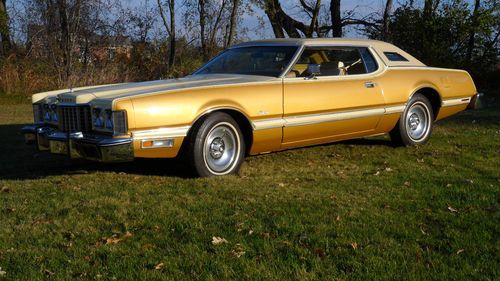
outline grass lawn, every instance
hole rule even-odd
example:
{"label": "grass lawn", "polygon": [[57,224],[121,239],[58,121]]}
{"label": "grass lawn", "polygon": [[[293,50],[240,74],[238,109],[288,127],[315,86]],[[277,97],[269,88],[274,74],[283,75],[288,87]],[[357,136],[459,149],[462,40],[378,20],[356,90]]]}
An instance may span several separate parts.
{"label": "grass lawn", "polygon": [[[497,93],[494,105],[485,110],[465,112],[437,124],[430,142],[423,147],[392,148],[386,136],[287,151],[248,158],[239,176],[203,179],[187,178],[185,169],[172,160],[140,160],[127,164],[105,165],[88,162],[71,162],[62,157],[37,152],[34,147],[25,146],[18,132],[22,125],[31,122],[31,108],[28,104],[0,103],[0,280],[72,279],[127,280],[404,280],[500,280],[500,110]],[[213,236],[226,239],[214,246]]]}

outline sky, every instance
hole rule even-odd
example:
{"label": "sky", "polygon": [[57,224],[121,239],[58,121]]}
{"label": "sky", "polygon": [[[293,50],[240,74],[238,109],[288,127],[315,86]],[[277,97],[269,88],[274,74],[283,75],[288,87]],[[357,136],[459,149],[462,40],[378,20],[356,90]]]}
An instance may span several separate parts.
{"label": "sky", "polygon": [[[254,14],[248,13],[244,14],[240,27],[243,27],[247,30],[245,38],[240,38],[243,40],[248,40],[268,38],[274,37],[271,27],[264,11],[254,6]],[[381,14],[385,6],[386,0],[342,0],[341,5],[341,10],[343,14],[347,11],[356,10],[354,17],[361,18],[370,14],[375,13]],[[299,5],[299,0],[279,0],[283,8],[290,16],[300,20],[300,16],[295,7]],[[143,7],[147,5],[150,7],[156,7],[156,0],[120,0],[123,6],[132,8],[139,7]],[[344,37],[364,37],[353,27],[344,28]],[[182,6],[177,4],[177,16],[178,26],[183,26],[182,22]],[[7,0],[7,6],[14,7],[22,1],[17,0]],[[156,31],[163,33],[163,28],[161,25],[161,20],[157,20]],[[394,0],[394,6],[397,7],[408,1],[404,0]],[[322,2],[325,7],[325,11],[328,11],[330,0],[323,0]],[[16,34],[14,29],[14,38],[21,40],[26,36],[22,34]],[[414,0],[415,5],[423,6],[424,0]],[[182,35],[182,29],[177,32]],[[473,2],[473,0],[465,0],[468,2]],[[263,29],[261,23],[264,24]],[[182,0],[178,2],[183,2]]]}

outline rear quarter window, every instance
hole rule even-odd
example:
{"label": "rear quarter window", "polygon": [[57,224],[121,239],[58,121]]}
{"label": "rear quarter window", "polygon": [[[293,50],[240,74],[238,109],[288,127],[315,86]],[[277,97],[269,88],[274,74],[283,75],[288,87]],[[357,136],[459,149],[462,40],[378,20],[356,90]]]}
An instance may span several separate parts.
{"label": "rear quarter window", "polygon": [[404,62],[408,62],[408,59],[407,59],[398,53],[394,52],[384,52],[384,54],[389,61]]}

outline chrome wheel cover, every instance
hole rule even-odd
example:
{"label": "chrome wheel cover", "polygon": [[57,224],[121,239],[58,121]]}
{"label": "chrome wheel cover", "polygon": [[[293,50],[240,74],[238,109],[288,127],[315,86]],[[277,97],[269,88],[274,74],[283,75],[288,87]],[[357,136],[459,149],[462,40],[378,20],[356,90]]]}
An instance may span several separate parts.
{"label": "chrome wheel cover", "polygon": [[239,135],[236,128],[231,124],[227,122],[222,122],[217,124],[210,130],[205,139],[203,149],[203,156],[206,167],[210,170],[210,172],[216,175],[223,175],[229,173],[234,167],[238,161],[241,147]]}
{"label": "chrome wheel cover", "polygon": [[408,137],[415,142],[421,141],[425,139],[429,132],[431,123],[431,118],[429,110],[426,104],[422,102],[418,101],[411,105],[407,112],[405,120],[405,124]]}

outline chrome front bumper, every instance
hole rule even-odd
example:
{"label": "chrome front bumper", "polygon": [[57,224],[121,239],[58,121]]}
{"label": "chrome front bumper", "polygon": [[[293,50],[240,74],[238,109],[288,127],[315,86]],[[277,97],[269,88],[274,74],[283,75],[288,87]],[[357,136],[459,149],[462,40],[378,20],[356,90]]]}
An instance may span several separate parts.
{"label": "chrome front bumper", "polygon": [[102,162],[127,162],[134,160],[134,155],[132,138],[112,138],[108,136],[89,134],[85,134],[80,132],[74,133],[67,133],[56,131],[55,129],[41,125],[35,124],[21,128],[21,132],[24,136],[26,143],[35,143],[39,151],[50,151],[50,153],[67,155],[73,159],[85,159]]}

